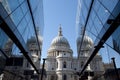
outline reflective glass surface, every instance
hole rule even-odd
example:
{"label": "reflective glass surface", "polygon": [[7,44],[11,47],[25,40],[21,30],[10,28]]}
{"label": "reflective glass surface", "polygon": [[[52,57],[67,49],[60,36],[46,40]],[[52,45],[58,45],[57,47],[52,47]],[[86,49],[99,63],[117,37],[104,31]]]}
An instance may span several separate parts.
{"label": "reflective glass surface", "polygon": [[[7,13],[5,14],[1,14],[2,17],[10,28],[15,34],[17,37],[22,43],[21,44],[25,47],[23,48],[27,48],[26,45],[27,40],[30,38],[32,37],[30,36],[35,36],[36,38],[35,33],[35,27],[39,27],[40,32],[39,32],[42,39],[43,33],[44,22],[43,15],[43,4],[42,0],[29,0],[31,9],[32,9],[32,13],[33,14],[31,15],[30,11],[30,8],[28,6],[27,0],[14,0],[14,3],[13,0],[1,0],[0,2],[1,6],[0,9],[4,8],[3,9],[1,12]],[[2,37],[6,34],[0,29],[0,34],[1,32],[0,36],[1,40],[0,41],[0,45],[3,49],[4,44],[5,46],[5,41],[9,40],[8,39],[8,37],[4,37],[4,38]],[[14,43],[13,46],[12,54],[18,54],[19,56],[20,52],[18,48]],[[33,25],[32,15],[34,16],[33,17],[34,21],[35,21],[35,25]]]}
{"label": "reflective glass surface", "polygon": [[[9,80],[9,77],[12,79],[13,79],[12,76],[15,78],[16,77],[18,78],[15,80],[24,80],[26,79],[24,78],[21,79],[21,73],[22,73],[23,76],[24,70],[26,66],[26,64],[28,69],[28,66],[30,70],[31,66],[33,69],[40,69],[38,67],[40,63],[41,57],[40,51],[38,54],[38,63],[35,63],[32,60],[29,52],[30,52],[28,48],[31,47],[27,45],[29,39],[30,40],[34,35],[34,38],[35,40],[38,35],[41,40],[41,42],[39,39],[39,43],[41,43],[36,45],[40,46],[40,48],[39,50],[43,48],[41,48],[42,44],[43,32],[44,27],[43,6],[43,1],[41,0],[0,0],[0,80],[7,78],[4,80]],[[8,61],[12,58],[10,57],[21,57],[24,58],[25,61],[23,63],[23,59],[19,59],[19,58],[15,60],[14,58],[13,59],[12,61]],[[7,71],[5,70],[9,70],[9,75],[8,73],[6,74]],[[37,30],[39,27],[39,32],[37,32]],[[33,64],[36,67],[34,68],[33,68]],[[21,70],[22,67],[24,67],[24,69]],[[25,56],[23,55],[27,55],[27,57]],[[10,64],[13,63],[13,65]],[[21,71],[23,71],[22,72],[18,72]],[[20,76],[16,76],[16,75],[18,75]],[[9,64],[11,65],[6,65]],[[5,76],[10,76],[8,77]],[[30,6],[29,4],[30,2]],[[39,64],[37,65],[35,64]],[[19,71],[18,69],[19,67]],[[16,73],[17,72],[19,73]]]}
{"label": "reflective glass surface", "polygon": [[[100,40],[102,36],[103,36],[110,26],[111,25],[107,24],[107,20],[110,19],[115,19],[118,15],[120,12],[120,1],[118,0],[94,0],[90,13],[90,15],[88,19],[85,31],[88,36],[93,40],[94,44],[94,46],[96,46]],[[120,37],[119,39],[120,35],[120,28],[118,27],[115,31],[107,40],[104,45],[104,48],[101,48],[99,51],[99,53],[102,57],[104,63],[111,63],[112,60],[110,59],[113,57],[115,57],[117,67],[120,67]],[[81,32],[81,27],[85,27],[85,22],[86,22],[88,13],[92,0],[78,0],[78,6],[76,24],[78,31],[77,30],[78,36],[79,36]]]}

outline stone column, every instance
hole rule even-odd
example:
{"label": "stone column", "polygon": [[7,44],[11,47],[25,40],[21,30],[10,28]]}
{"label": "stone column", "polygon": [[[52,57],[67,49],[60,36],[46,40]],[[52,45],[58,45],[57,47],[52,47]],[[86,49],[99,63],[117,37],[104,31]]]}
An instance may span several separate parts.
{"label": "stone column", "polygon": [[[88,73],[92,72],[91,67],[90,69],[90,65],[89,63],[87,69]],[[92,80],[92,75],[91,77],[89,73],[88,78],[88,80]]]}

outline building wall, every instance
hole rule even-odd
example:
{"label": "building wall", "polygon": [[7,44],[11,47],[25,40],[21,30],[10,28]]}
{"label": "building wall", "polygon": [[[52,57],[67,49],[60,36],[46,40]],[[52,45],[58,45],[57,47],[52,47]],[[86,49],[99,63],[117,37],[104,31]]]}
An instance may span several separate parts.
{"label": "building wall", "polygon": [[[67,76],[66,80],[79,80],[79,77],[77,73],[81,71],[85,63],[85,61],[89,58],[86,56],[80,56],[79,59],[74,57],[70,56],[71,53],[70,52],[62,51],[64,49],[60,50],[60,47],[58,47],[59,50],[59,55],[53,56],[55,55],[49,55],[52,54],[55,52],[58,52],[57,49],[57,47],[55,50],[48,52],[48,55],[46,61],[46,66],[47,76],[46,80],[53,80],[57,78],[59,80],[65,80],[63,79],[64,77],[65,74]],[[104,70],[102,59],[100,55],[96,55],[94,59],[90,64],[89,71],[94,72],[94,74],[93,78],[97,76],[99,76],[103,74]],[[66,66],[64,69],[63,65],[64,67],[64,62],[66,62]],[[88,70],[87,68],[86,71]]]}

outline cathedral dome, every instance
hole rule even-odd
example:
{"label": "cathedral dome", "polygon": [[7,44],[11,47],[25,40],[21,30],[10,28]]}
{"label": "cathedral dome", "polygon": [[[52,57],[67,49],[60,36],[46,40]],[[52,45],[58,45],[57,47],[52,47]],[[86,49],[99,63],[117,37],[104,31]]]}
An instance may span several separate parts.
{"label": "cathedral dome", "polygon": [[82,28],[80,36],[78,36],[77,41],[77,47],[79,51],[81,43],[82,42],[81,50],[88,50],[93,46],[93,42],[91,38],[89,36],[88,37],[86,33],[84,34],[83,43],[82,40],[83,32],[84,28],[83,30]]}
{"label": "cathedral dome", "polygon": [[61,27],[59,29],[58,36],[53,39],[51,43],[51,47],[59,46],[63,46],[67,48],[70,48],[70,46],[67,40],[62,34]]}
{"label": "cathedral dome", "polygon": [[[36,43],[37,41],[36,37],[35,36],[31,36],[30,40],[29,38],[27,42],[28,44],[32,43]],[[38,36],[38,41],[41,45],[42,42],[42,40],[41,36]]]}
{"label": "cathedral dome", "polygon": [[51,46],[59,46],[64,45],[64,46],[69,48],[70,47],[68,42],[66,38],[62,36],[59,36],[55,37],[52,41]]}
{"label": "cathedral dome", "polygon": [[4,48],[12,48],[13,42],[11,39],[7,39],[9,40],[7,41]]}
{"label": "cathedral dome", "polygon": [[72,48],[71,50],[68,40],[62,35],[62,31],[60,26],[58,33],[58,35],[54,38],[53,39],[51,43],[50,48],[48,50],[48,56],[51,57],[55,57],[53,58],[58,57],[64,57],[62,56],[67,57],[71,57],[72,53],[73,53]]}
{"label": "cathedral dome", "polygon": [[[83,44],[86,44],[93,45],[93,41],[92,40],[89,36],[85,35],[83,39]],[[81,35],[77,38],[77,42],[78,44],[81,43],[82,39],[82,35]]]}
{"label": "cathedral dome", "polygon": [[[31,38],[27,40],[27,45],[34,44],[35,43],[36,44],[37,43],[37,39],[35,35],[33,36],[31,36]],[[38,41],[40,46],[42,45],[42,38],[40,34],[39,33],[39,28],[38,27],[36,28],[37,32]]]}

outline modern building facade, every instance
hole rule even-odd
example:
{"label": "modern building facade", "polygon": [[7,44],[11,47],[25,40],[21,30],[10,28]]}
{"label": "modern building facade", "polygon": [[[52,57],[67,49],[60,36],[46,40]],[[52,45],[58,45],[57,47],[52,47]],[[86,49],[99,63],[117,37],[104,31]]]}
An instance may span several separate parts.
{"label": "modern building facade", "polygon": [[[60,26],[58,34],[52,41],[49,49],[48,50],[48,54],[46,60],[46,66],[47,76],[46,80],[79,80],[79,72],[81,71],[86,60],[89,56],[93,46],[93,42],[91,38],[89,36],[85,35],[81,53],[80,52],[79,58],[77,58],[73,56],[73,52],[67,39],[63,36],[61,27]],[[87,67],[85,71],[86,74],[83,75],[81,79],[84,80],[83,78],[88,79],[86,80],[91,80],[95,77],[100,75],[103,74],[104,70],[102,59],[100,55],[98,54],[97,54],[94,59]],[[78,39],[77,44],[79,45],[81,41],[81,35]]]}
{"label": "modern building facade", "polygon": [[[23,60],[26,59],[26,60],[36,73],[39,74],[40,62],[41,58],[42,41],[43,35],[44,24],[43,11],[43,1],[41,0],[34,0],[36,1],[30,0],[14,0],[14,3],[13,0],[0,0],[0,63],[1,61],[0,70],[0,75],[7,71],[5,70],[6,62],[7,61],[14,56],[21,57],[22,55]],[[33,43],[32,41],[31,43],[33,44],[28,45],[28,44],[32,38]],[[36,58],[36,56],[34,56],[37,55],[37,59],[39,61],[35,62],[37,61],[33,58]],[[36,54],[33,56],[31,55],[34,51],[35,53]],[[10,71],[10,74],[12,74],[12,71]],[[33,49],[35,47],[38,49]],[[15,76],[17,75],[20,76],[17,73]],[[38,31],[39,28],[39,33]],[[31,49],[30,47],[31,45]],[[32,56],[32,58],[30,57]],[[24,64],[23,62],[22,64]],[[39,65],[36,65],[37,64]]]}
{"label": "modern building facade", "polygon": [[93,60],[98,51],[102,57],[104,62],[108,64],[109,63],[111,63],[111,58],[114,57],[115,57],[116,65],[118,67],[120,67],[120,37],[120,32],[119,34],[120,28],[120,21],[119,23],[120,15],[120,0],[78,0],[78,6],[76,19],[77,33],[79,38],[81,31],[82,28],[84,28],[82,37],[82,41],[81,41],[80,45],[77,46],[78,54],[79,56],[81,53],[82,49],[81,44],[82,46],[84,41],[83,41],[85,37],[85,33],[86,33],[92,38],[94,47],[91,53],[91,55],[89,55],[89,59],[87,59],[85,65],[84,63],[84,67],[81,72],[80,75],[82,75],[82,74],[89,63]]}
{"label": "modern building facade", "polygon": [[[3,74],[1,75],[1,79],[3,80],[7,80],[7,79],[11,80],[15,79],[13,80],[22,80],[20,79],[25,80],[40,79],[42,69],[41,71],[40,66],[40,51],[37,45],[37,41],[35,37],[36,36],[31,36],[31,38],[27,40],[27,43],[26,43],[29,50],[30,51],[28,55],[29,55],[30,58],[36,67],[37,69],[40,73],[39,75],[35,72],[33,66],[32,68],[32,64],[31,66],[29,62],[23,55],[11,55],[9,59],[7,59],[6,64],[4,70],[5,70]],[[37,29],[38,38],[39,42],[40,45],[41,43],[41,36],[39,34],[39,30]],[[10,47],[8,49],[12,46],[9,46],[9,44],[5,45]],[[44,76],[45,78],[45,73]],[[11,53],[10,51],[9,53]]]}

